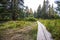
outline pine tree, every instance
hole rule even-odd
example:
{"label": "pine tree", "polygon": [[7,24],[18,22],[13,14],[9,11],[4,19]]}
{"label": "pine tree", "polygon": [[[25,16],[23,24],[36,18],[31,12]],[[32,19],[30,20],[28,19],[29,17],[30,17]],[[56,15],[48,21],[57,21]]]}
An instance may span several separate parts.
{"label": "pine tree", "polygon": [[25,17],[28,17],[29,15],[29,10],[27,5],[25,10],[26,12],[25,13]]}
{"label": "pine tree", "polygon": [[52,17],[53,19],[55,15],[54,11],[55,12],[53,7],[53,3],[52,5]]}
{"label": "pine tree", "polygon": [[13,11],[12,16],[12,20],[16,20],[16,16],[18,16],[16,14],[17,12],[18,0],[12,0],[12,13]]}
{"label": "pine tree", "polygon": [[7,0],[0,0],[0,13],[5,11],[6,9]]}
{"label": "pine tree", "polygon": [[46,18],[46,5],[45,0],[44,0],[42,10],[42,18]]}
{"label": "pine tree", "polygon": [[51,18],[51,6],[49,5],[48,17]]}
{"label": "pine tree", "polygon": [[34,18],[37,18],[37,13],[38,12],[34,11]]}
{"label": "pine tree", "polygon": [[37,18],[41,18],[42,14],[41,13],[41,6],[40,4],[37,10]]}
{"label": "pine tree", "polygon": [[46,1],[44,0],[42,10],[42,18],[47,18],[48,17],[48,13],[49,1],[48,0]]}
{"label": "pine tree", "polygon": [[31,7],[29,10],[29,17],[33,17],[33,12]]}
{"label": "pine tree", "polygon": [[48,16],[50,18],[54,18],[55,12],[54,14],[53,4],[52,7],[49,5],[49,9],[48,13],[49,11]]}
{"label": "pine tree", "polygon": [[56,9],[59,13],[60,15],[60,1],[56,1],[57,7]]}
{"label": "pine tree", "polygon": [[6,19],[7,16],[10,16],[7,14],[9,10],[7,10],[8,4],[8,0],[0,0],[0,19],[3,19],[1,20]]}
{"label": "pine tree", "polygon": [[[20,4],[20,6],[23,6],[24,1],[23,0],[19,0],[23,3],[18,2],[20,1],[18,0],[12,0],[12,13],[13,11],[12,15],[12,19],[15,20],[17,19],[18,13],[20,16],[20,18],[24,17],[24,15],[23,10],[18,8],[19,5],[17,4]],[[19,13],[20,12],[20,15]]]}

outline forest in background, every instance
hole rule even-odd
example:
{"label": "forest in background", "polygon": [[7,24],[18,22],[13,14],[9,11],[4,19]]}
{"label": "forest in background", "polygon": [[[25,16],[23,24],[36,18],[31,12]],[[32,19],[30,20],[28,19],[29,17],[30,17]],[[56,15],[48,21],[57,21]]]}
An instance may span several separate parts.
{"label": "forest in background", "polygon": [[[44,0],[42,8],[40,4],[38,8],[39,9],[36,9],[38,10],[33,12],[31,8],[29,10],[28,6],[24,6],[24,0],[19,0],[23,3],[21,3],[17,0],[16,1],[12,0],[0,0],[0,20],[21,20],[22,18],[22,20],[29,17],[30,18],[31,17],[36,18],[49,19],[60,19],[60,15],[59,17],[60,13],[60,3],[59,5],[60,2],[58,1],[54,2],[58,5],[56,6],[58,7],[54,8],[53,3],[51,7],[48,0],[46,1]],[[22,9],[21,7],[22,5]],[[58,14],[59,14],[59,15],[58,16]]]}

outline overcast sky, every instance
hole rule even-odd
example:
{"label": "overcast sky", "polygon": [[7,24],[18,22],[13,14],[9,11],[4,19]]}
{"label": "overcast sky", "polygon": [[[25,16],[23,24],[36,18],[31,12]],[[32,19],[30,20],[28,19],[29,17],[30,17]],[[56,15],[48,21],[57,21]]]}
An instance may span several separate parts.
{"label": "overcast sky", "polygon": [[[36,11],[40,3],[42,5],[44,0],[24,0],[24,5],[30,7],[28,8],[32,8],[33,12],[35,9]],[[52,4],[54,4],[54,8],[56,6],[54,2],[56,0],[49,0],[50,4],[54,3]]]}

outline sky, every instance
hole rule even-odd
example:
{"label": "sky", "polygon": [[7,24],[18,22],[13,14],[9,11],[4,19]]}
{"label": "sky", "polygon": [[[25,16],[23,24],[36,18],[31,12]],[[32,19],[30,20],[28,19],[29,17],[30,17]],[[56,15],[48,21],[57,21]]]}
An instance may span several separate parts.
{"label": "sky", "polygon": [[[35,12],[40,4],[43,5],[43,1],[45,0],[24,0],[24,5],[27,6],[29,7],[27,8],[32,8],[33,12],[34,10]],[[56,5],[54,2],[55,0],[49,0],[51,6],[53,2],[54,8]]]}

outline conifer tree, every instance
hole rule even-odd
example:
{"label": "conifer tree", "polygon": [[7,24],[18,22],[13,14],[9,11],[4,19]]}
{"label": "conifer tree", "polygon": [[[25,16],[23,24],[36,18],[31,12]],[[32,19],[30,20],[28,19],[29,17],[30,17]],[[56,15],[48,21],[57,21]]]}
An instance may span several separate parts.
{"label": "conifer tree", "polygon": [[56,9],[59,13],[60,15],[60,1],[56,1],[57,7]]}
{"label": "conifer tree", "polygon": [[47,16],[46,11],[46,1],[44,0],[42,10],[42,18],[46,18],[46,14]]}
{"label": "conifer tree", "polygon": [[38,12],[34,11],[34,18],[37,18],[37,13]]}
{"label": "conifer tree", "polygon": [[40,4],[37,10],[37,18],[41,18],[42,14],[41,13],[41,6]]}

